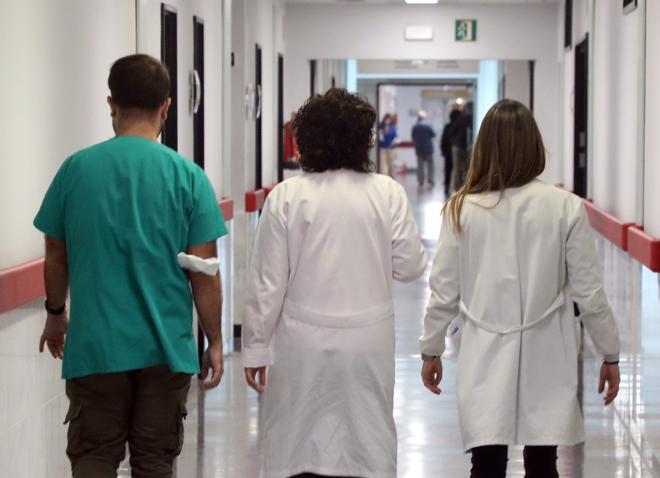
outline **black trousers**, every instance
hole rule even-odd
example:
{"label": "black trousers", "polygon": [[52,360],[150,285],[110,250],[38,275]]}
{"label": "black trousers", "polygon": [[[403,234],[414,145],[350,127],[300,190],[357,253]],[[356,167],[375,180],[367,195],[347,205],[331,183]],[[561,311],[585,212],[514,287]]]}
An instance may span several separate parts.
{"label": "black trousers", "polygon": [[[476,447],[471,450],[472,456],[472,463],[471,478],[505,478],[508,459],[508,447],[504,445],[492,445],[488,446]],[[557,463],[557,446],[525,446],[524,451],[524,456],[525,478],[558,478]]]}
{"label": "black trousers", "polygon": [[451,192],[451,183],[453,164],[453,158],[450,151],[450,153],[448,156],[444,156],[444,185],[445,193],[448,197]]}

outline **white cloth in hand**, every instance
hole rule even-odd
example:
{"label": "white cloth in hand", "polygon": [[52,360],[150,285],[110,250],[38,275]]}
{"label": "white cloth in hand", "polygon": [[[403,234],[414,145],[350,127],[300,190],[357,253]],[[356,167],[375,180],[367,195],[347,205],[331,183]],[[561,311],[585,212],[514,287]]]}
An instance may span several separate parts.
{"label": "white cloth in hand", "polygon": [[184,269],[194,272],[200,272],[209,276],[214,276],[218,273],[219,267],[219,259],[215,257],[204,259],[199,257],[181,252],[177,256],[178,265]]}

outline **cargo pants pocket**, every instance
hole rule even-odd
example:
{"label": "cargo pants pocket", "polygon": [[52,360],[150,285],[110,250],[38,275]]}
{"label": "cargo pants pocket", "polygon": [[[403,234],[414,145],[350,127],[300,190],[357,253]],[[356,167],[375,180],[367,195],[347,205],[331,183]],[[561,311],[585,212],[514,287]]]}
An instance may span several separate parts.
{"label": "cargo pants pocket", "polygon": [[177,440],[175,449],[174,454],[175,457],[181,453],[183,447],[184,439],[184,421],[186,420],[188,413],[187,408],[185,402],[181,402],[178,404],[177,419],[177,432],[176,436]]}
{"label": "cargo pants pocket", "polygon": [[67,443],[66,452],[69,458],[73,461],[83,455],[87,451],[83,444],[82,435],[82,407],[80,404],[70,403],[63,425],[68,425],[67,434]]}

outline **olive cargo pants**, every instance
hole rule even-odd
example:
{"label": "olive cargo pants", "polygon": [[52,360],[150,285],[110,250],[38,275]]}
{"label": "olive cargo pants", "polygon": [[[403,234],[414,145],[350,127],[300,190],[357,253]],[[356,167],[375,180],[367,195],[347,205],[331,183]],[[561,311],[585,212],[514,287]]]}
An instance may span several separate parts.
{"label": "olive cargo pants", "polygon": [[68,439],[67,454],[71,462],[73,478],[116,478],[119,465],[124,458],[127,441],[129,446],[131,470],[133,478],[168,478],[172,476],[174,459],[180,454],[183,443],[183,420],[187,414],[185,406],[191,378],[188,374],[172,373],[166,365],[118,373],[92,375],[66,381],[66,393],[71,403],[64,423],[68,425]]}

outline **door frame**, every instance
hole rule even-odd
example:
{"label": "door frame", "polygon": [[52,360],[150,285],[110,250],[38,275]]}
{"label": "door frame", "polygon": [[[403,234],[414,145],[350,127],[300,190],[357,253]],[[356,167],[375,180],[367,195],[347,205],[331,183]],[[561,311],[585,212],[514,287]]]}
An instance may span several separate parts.
{"label": "door frame", "polygon": [[[199,85],[195,85],[195,89],[200,88],[200,91],[194,91],[198,96],[199,105],[197,111],[193,113],[193,159],[195,163],[203,169],[205,169],[205,108],[204,110],[205,96],[204,92],[205,78],[204,74],[205,64],[204,58],[205,50],[205,35],[204,20],[197,15],[193,15],[193,66],[194,70],[198,75]],[[201,51],[198,49],[199,35],[199,27],[201,27]]]}
{"label": "door frame", "polygon": [[256,42],[255,47],[255,112],[254,116],[255,122],[255,189],[260,189],[263,185],[263,124],[262,117],[264,100],[263,99],[263,50],[260,44]]}
{"label": "door frame", "polygon": [[277,139],[278,157],[277,166],[277,178],[278,182],[283,181],[284,177],[284,139],[284,57],[282,53],[277,53],[277,127]]}
{"label": "door frame", "polygon": [[581,42],[575,45],[574,50],[575,61],[574,80],[574,101],[573,105],[574,111],[573,140],[573,192],[580,197],[589,198],[589,177],[590,173],[589,162],[589,94],[590,88],[589,79],[589,52],[590,48],[588,32]]}
{"label": "door frame", "polygon": [[[166,65],[170,74],[170,97],[172,100],[168,113],[161,135],[161,142],[165,145],[175,150],[178,150],[178,108],[179,104],[178,91],[178,18],[177,9],[165,3],[161,3],[161,59]],[[165,45],[168,45],[165,25],[168,15],[173,15],[175,19],[174,23],[175,27],[174,32],[174,58],[173,72],[168,63],[168,50]]]}

